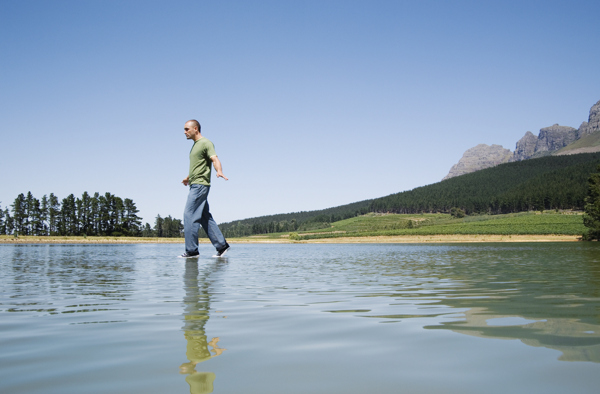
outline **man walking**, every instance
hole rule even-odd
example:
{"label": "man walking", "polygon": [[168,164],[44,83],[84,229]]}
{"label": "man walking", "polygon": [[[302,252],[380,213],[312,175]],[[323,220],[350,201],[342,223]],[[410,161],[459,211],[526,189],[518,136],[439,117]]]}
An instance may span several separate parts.
{"label": "man walking", "polygon": [[184,212],[185,253],[179,257],[186,258],[199,256],[198,247],[198,234],[200,226],[204,229],[214,247],[217,249],[217,257],[223,256],[230,247],[209,211],[207,199],[210,187],[211,171],[213,165],[217,173],[217,178],[229,179],[223,175],[221,164],[215,151],[213,143],[201,135],[201,126],[197,120],[190,120],[185,123],[184,130],[187,139],[193,140],[194,144],[190,152],[190,163],[189,174],[182,182],[185,186],[189,186],[189,193]]}

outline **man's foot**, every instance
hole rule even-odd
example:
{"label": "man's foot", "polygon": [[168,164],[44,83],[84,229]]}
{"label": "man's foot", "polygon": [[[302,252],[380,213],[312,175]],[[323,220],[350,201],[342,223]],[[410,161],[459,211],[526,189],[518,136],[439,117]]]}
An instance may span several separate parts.
{"label": "man's foot", "polygon": [[199,256],[199,252],[185,252],[185,253],[177,257],[184,258],[192,258],[197,257]]}
{"label": "man's foot", "polygon": [[225,246],[218,250],[217,251],[216,257],[221,257],[230,249],[230,245],[227,243],[226,242]]}

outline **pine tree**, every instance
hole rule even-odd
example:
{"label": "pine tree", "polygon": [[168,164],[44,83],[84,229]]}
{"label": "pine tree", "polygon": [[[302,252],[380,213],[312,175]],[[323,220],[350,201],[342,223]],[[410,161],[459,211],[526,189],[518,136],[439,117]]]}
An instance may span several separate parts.
{"label": "pine tree", "polygon": [[172,224],[171,223],[172,228],[171,232],[173,233],[172,237],[181,237],[185,234],[183,234],[184,227],[182,221],[179,219],[173,219]]}
{"label": "pine tree", "polygon": [[91,209],[91,216],[90,220],[92,224],[92,235],[100,235],[100,229],[99,224],[100,222],[99,193],[95,192],[92,198],[90,203]]}
{"label": "pine tree", "polygon": [[70,194],[67,198],[68,202],[68,206],[69,224],[68,231],[69,235],[79,235],[79,224],[77,216],[77,208],[75,198],[73,194]]}
{"label": "pine tree", "polygon": [[125,215],[124,204],[122,199],[118,196],[112,195],[111,198],[110,208],[111,206],[110,219],[111,225],[113,229],[111,233],[117,233],[114,235],[119,235],[119,236],[123,234],[123,218]]}
{"label": "pine tree", "polygon": [[35,236],[43,235],[43,225],[41,209],[40,202],[37,198],[33,198],[29,203],[31,204],[29,208],[30,216],[30,234]]}
{"label": "pine tree", "polygon": [[600,240],[600,164],[597,169],[598,172],[591,175],[588,181],[588,191],[587,196],[585,199],[585,204],[584,225],[589,229],[586,235],[584,233],[584,239],[589,240]]}
{"label": "pine tree", "polygon": [[40,212],[41,230],[41,235],[49,235],[48,232],[48,226],[47,222],[48,218],[48,199],[46,195],[42,196]]}
{"label": "pine tree", "polygon": [[26,232],[26,218],[25,220],[26,214],[25,207],[26,201],[25,197],[23,193],[20,193],[17,197],[12,205],[13,213],[12,219],[14,228],[14,232],[20,235],[24,235]]}
{"label": "pine tree", "polygon": [[160,215],[157,215],[155,222],[154,231],[156,237],[164,237],[163,232],[163,221],[164,223],[163,217],[162,219]]}
{"label": "pine tree", "polygon": [[7,207],[4,212],[4,218],[5,234],[8,235],[13,234],[14,228],[14,221],[10,214],[9,210]]}
{"label": "pine tree", "polygon": [[0,207],[0,235],[6,235],[6,226],[4,218],[5,215],[3,210],[1,208],[1,204]]}
{"label": "pine tree", "polygon": [[93,235],[93,226],[92,222],[93,218],[92,213],[92,199],[86,190],[82,195],[81,200],[81,206],[79,214],[80,219],[81,233],[87,235]]}
{"label": "pine tree", "polygon": [[172,218],[170,215],[164,218],[163,217],[162,230],[162,236],[165,237],[171,237],[171,228]]}
{"label": "pine tree", "polygon": [[31,192],[29,191],[25,199],[24,210],[24,230],[23,235],[29,235],[33,233],[33,228],[34,204],[34,198]]}
{"label": "pine tree", "polygon": [[83,234],[83,225],[82,221],[83,217],[83,206],[82,201],[80,198],[76,198],[74,203],[75,207],[75,217],[77,225],[77,235],[79,235]]}
{"label": "pine tree", "polygon": [[59,235],[79,235],[79,225],[77,217],[76,203],[74,195],[70,193],[70,195],[63,199],[62,202],[60,212],[60,222],[58,227],[58,231]]}
{"label": "pine tree", "polygon": [[142,232],[142,236],[145,237],[151,237],[155,236],[154,232],[149,223],[146,222],[143,228]]}
{"label": "pine tree", "polygon": [[97,219],[98,223],[98,235],[108,235],[112,232],[112,228],[110,226],[110,193],[107,193],[103,196],[98,196],[98,217]]}
{"label": "pine tree", "polygon": [[136,214],[140,211],[136,207],[136,206],[132,199],[126,198],[123,202],[125,213],[123,220],[123,230],[126,235],[138,235],[141,230],[141,218]]}
{"label": "pine tree", "polygon": [[57,235],[58,233],[60,209],[60,204],[59,206],[58,198],[52,193],[50,193],[48,201],[48,227],[49,235]]}

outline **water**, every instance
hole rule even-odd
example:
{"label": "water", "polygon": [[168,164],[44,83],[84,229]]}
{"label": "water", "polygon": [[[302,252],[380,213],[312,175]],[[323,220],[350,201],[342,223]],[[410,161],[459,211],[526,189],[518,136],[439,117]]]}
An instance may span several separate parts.
{"label": "water", "polygon": [[212,249],[204,245],[199,260],[176,259],[182,245],[0,245],[0,393],[343,393],[596,393],[600,378],[600,245],[593,243],[504,244],[234,245],[227,259],[211,259]]}

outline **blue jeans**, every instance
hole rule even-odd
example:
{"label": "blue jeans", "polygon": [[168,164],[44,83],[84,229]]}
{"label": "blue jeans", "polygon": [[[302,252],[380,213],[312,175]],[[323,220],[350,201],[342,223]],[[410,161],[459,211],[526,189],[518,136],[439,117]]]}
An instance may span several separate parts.
{"label": "blue jeans", "polygon": [[185,245],[186,252],[190,253],[194,253],[198,251],[198,234],[200,226],[204,229],[214,247],[218,250],[222,248],[226,245],[226,240],[217,225],[209,211],[209,206],[207,200],[207,196],[211,187],[199,184],[191,184],[184,212],[184,223]]}

